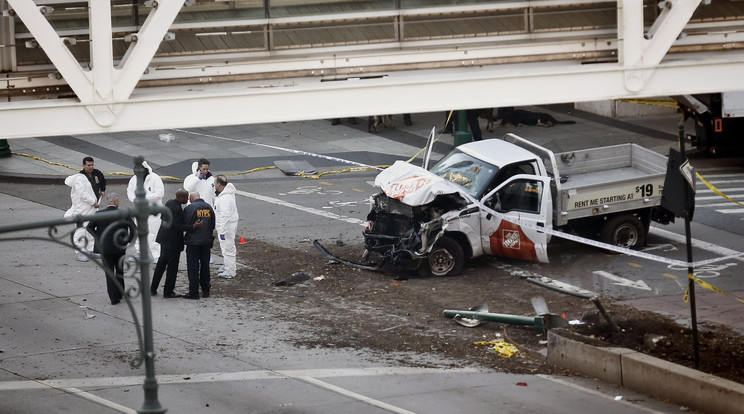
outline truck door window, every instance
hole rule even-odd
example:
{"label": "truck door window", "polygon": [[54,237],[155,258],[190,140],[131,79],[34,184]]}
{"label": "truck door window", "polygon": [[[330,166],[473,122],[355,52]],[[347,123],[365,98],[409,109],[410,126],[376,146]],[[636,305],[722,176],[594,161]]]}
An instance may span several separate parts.
{"label": "truck door window", "polygon": [[489,185],[485,187],[483,194],[486,194],[506,181],[513,176],[521,174],[536,175],[533,162],[522,162],[524,163],[510,165],[503,167]]}
{"label": "truck door window", "polygon": [[485,204],[499,212],[517,211],[539,214],[543,183],[537,180],[525,179],[521,179],[510,183],[503,187],[487,200]]}

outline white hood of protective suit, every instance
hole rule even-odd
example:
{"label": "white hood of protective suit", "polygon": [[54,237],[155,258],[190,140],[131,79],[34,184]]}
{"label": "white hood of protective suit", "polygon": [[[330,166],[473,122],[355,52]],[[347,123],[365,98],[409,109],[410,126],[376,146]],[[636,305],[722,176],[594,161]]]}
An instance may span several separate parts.
{"label": "white hood of protective suit", "polygon": [[[146,198],[149,203],[155,203],[162,206],[162,200],[164,196],[164,185],[160,176],[152,171],[153,170],[146,161],[143,161],[141,165],[149,171],[144,180],[144,185],[146,192]],[[129,201],[134,203],[137,177],[133,175],[130,179],[127,189],[127,194]]]}
{"label": "white hood of protective suit", "polygon": [[410,206],[420,206],[432,202],[438,195],[458,193],[467,200],[472,199],[456,185],[447,180],[433,174],[422,168],[403,161],[396,161],[393,165],[382,171],[375,179],[375,185],[380,187],[384,193],[390,197],[395,198]]}
{"label": "white hood of protective suit", "polygon": [[65,179],[65,184],[72,189],[70,195],[71,196],[72,206],[65,212],[64,217],[66,218],[80,214],[93,214],[97,210],[93,206],[97,201],[95,194],[90,183],[84,174],[76,173],[69,176]]}
{"label": "white hood of protective suit", "polygon": [[215,205],[214,207],[216,220],[215,221],[215,228],[219,234],[225,234],[229,225],[236,226],[239,219],[235,195],[236,189],[232,183],[228,183],[225,187],[222,192],[219,193],[215,199]]}

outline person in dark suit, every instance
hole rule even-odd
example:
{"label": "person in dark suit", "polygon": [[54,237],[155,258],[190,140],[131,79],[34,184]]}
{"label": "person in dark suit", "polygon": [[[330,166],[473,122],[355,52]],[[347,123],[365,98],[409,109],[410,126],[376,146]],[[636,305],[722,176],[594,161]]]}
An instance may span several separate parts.
{"label": "person in dark suit", "polygon": [[[189,193],[183,189],[178,189],[175,194],[175,198],[166,202],[165,206],[171,211],[172,217],[172,222],[169,227],[161,226],[156,237],[156,242],[161,245],[161,253],[154,269],[151,286],[151,292],[152,296],[157,295],[157,290],[164,272],[166,273],[163,295],[164,298],[174,298],[179,296],[174,291],[181,252],[184,250],[184,232],[192,228],[192,224],[185,224],[184,219],[184,215],[182,206],[188,202],[188,197]],[[203,224],[199,220],[194,223],[194,228],[200,228]]]}
{"label": "person in dark suit", "polygon": [[[126,244],[131,241],[134,236],[135,223],[130,219],[122,221],[115,219],[102,219],[100,220],[91,220],[87,227],[89,231],[95,235],[96,239],[95,246],[95,250],[101,254],[104,267],[109,270],[112,276],[106,275],[107,292],[112,305],[118,304],[122,300],[124,289],[123,266],[123,257],[126,252]],[[109,207],[96,213],[96,215],[106,212],[117,210],[119,206],[119,196],[115,193],[110,193],[107,198]],[[127,232],[127,236],[123,238],[118,238],[116,234],[122,231]],[[115,226],[107,232],[105,231],[111,226]],[[121,244],[115,241],[120,240]]]}
{"label": "person in dark suit", "polygon": [[[192,192],[189,196],[191,203],[184,210],[184,222],[191,228],[187,230],[184,241],[186,245],[187,263],[187,269],[189,281],[189,293],[183,296],[184,299],[199,299],[199,289],[200,285],[204,299],[210,296],[210,275],[209,262],[211,250],[214,242],[215,214],[211,206],[203,200],[197,192]],[[197,228],[196,223],[202,221],[202,226]]]}

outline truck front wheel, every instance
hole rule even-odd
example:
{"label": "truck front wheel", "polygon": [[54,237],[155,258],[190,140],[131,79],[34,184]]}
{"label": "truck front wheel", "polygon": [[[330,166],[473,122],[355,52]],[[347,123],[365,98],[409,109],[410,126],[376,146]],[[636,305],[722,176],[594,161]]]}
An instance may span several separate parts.
{"label": "truck front wheel", "polygon": [[423,274],[435,276],[453,276],[457,275],[461,272],[464,265],[464,253],[459,243],[450,237],[444,236],[437,241],[422,267]]}
{"label": "truck front wheel", "polygon": [[603,225],[601,233],[601,241],[605,243],[620,247],[628,248],[638,250],[645,246],[646,242],[646,235],[645,226],[639,218],[629,214],[623,214],[608,219]]}

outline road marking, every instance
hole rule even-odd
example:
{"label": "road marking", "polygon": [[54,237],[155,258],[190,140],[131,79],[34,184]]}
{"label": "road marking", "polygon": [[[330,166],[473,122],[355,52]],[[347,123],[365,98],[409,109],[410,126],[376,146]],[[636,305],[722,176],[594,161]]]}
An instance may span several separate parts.
{"label": "road marking", "polygon": [[[190,374],[172,375],[157,375],[158,384],[180,384],[203,383],[295,378],[305,377],[320,378],[399,375],[457,374],[474,373],[479,371],[472,368],[456,368],[452,369],[442,368],[388,367],[370,367],[366,368],[290,370],[277,371],[263,370]],[[4,381],[0,383],[0,391],[11,391],[53,388],[58,389],[71,389],[134,386],[140,386],[143,382],[143,376],[126,376],[122,377],[76,378],[67,379]]]}
{"label": "road marking", "polygon": [[725,214],[737,214],[744,213],[744,209],[738,208],[740,209],[736,209],[722,210],[718,209],[715,211]]}
{"label": "road marking", "polygon": [[[693,246],[713,253],[722,256],[730,256],[738,254],[740,252],[707,242],[693,238],[691,240]],[[650,229],[649,233],[653,233],[669,240],[685,245],[686,241],[685,236],[653,226]],[[744,257],[734,257],[731,259],[735,260],[744,261]]]}
{"label": "road marking", "polygon": [[[718,188],[717,190],[726,194],[733,192],[739,192],[744,191],[744,188],[740,187],[732,187],[730,188]],[[696,193],[714,193],[715,191],[710,189],[707,189],[703,190],[696,190]]]}
{"label": "road marking", "polygon": [[362,226],[366,226],[366,222],[358,219],[344,216],[333,213],[299,205],[282,200],[253,193],[246,192],[241,190],[236,190],[236,194],[249,198],[270,203],[281,206],[295,209],[301,211],[327,218],[341,221]]}
{"label": "road marking", "polygon": [[575,384],[566,380],[543,374],[537,374],[536,376],[574,389],[611,400],[616,401],[621,404],[646,412],[656,414],[663,414],[663,412],[638,405],[622,399],[618,400],[613,396],[600,392],[594,389]]}
{"label": "road marking", "polygon": [[667,273],[663,273],[662,276],[673,279],[679,279],[679,276],[673,274]]}
{"label": "road marking", "polygon": [[76,388],[65,388],[63,390],[71,394],[88,400],[103,406],[122,413],[129,414],[137,414],[137,411],[113,402],[89,393]]}
{"label": "road marking", "polygon": [[328,383],[311,377],[298,377],[298,379],[336,393],[359,401],[394,413],[405,414],[415,414],[415,413],[393,405],[368,397]]}
{"label": "road marking", "polygon": [[652,290],[643,280],[633,281],[629,279],[624,278],[605,271],[594,271],[593,274],[609,279],[615,282],[614,284],[619,286],[651,291]]}
{"label": "road marking", "polygon": [[637,263],[631,262],[629,262],[628,265],[632,267],[639,268],[643,267],[643,265]]}

